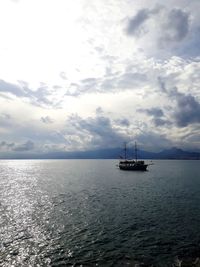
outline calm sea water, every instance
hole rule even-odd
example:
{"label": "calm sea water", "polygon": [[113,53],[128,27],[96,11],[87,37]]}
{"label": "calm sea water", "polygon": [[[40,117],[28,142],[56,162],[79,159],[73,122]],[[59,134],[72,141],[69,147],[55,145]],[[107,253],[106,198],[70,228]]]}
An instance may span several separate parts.
{"label": "calm sea water", "polygon": [[144,262],[161,266],[166,266],[177,254],[181,257],[200,256],[200,180],[199,161],[155,161],[155,165],[150,166],[148,172],[131,172],[121,171],[116,167],[117,161],[110,160],[6,160],[0,162],[0,266],[116,266],[134,266],[135,262]]}

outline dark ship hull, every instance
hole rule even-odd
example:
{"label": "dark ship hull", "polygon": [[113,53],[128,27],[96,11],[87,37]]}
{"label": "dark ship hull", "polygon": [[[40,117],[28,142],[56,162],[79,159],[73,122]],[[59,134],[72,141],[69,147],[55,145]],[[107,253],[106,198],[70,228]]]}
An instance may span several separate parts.
{"label": "dark ship hull", "polygon": [[137,166],[127,166],[119,165],[119,167],[121,170],[125,170],[130,171],[128,170],[133,171],[147,171],[147,166],[149,165]]}
{"label": "dark ship hull", "polygon": [[132,161],[134,162],[128,161],[123,161],[122,163],[122,160],[119,164],[119,168],[122,170],[133,171],[147,171],[148,164],[144,164],[144,161],[138,161],[136,162]]}

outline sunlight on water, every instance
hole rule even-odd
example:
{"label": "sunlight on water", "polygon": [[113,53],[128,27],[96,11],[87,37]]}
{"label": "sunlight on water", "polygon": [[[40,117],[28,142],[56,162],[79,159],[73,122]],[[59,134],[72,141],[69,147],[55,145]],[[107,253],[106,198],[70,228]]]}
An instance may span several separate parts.
{"label": "sunlight on water", "polygon": [[1,240],[0,265],[4,267],[17,266],[74,266],[128,266],[134,266],[138,262],[146,262],[155,264],[170,263],[175,256],[196,258],[200,250],[200,215],[199,211],[200,195],[200,180],[198,166],[198,162],[192,161],[157,161],[148,172],[142,173],[121,171],[115,167],[115,161],[107,160],[94,161],[52,160],[25,160],[15,161],[0,161],[0,234]]}
{"label": "sunlight on water", "polygon": [[[1,192],[0,196],[1,206],[1,225],[2,225],[1,232],[3,235],[3,240],[1,252],[1,256],[3,260],[3,266],[27,266],[27,264],[40,263],[42,250],[43,246],[46,246],[48,235],[45,227],[49,222],[49,213],[51,209],[51,204],[48,195],[45,195],[37,186],[37,174],[40,170],[35,162],[31,161],[6,161],[1,164]],[[48,265],[50,259],[42,259],[42,261]]]}

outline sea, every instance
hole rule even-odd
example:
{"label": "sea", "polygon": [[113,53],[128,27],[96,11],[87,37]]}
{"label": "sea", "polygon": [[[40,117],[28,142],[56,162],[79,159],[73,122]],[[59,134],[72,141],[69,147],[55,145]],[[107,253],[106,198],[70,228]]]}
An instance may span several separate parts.
{"label": "sea", "polygon": [[117,160],[0,160],[0,267],[27,266],[144,266],[172,266],[174,259],[191,259],[191,263],[200,256],[200,160],[155,160],[146,172],[123,171],[117,168]]}

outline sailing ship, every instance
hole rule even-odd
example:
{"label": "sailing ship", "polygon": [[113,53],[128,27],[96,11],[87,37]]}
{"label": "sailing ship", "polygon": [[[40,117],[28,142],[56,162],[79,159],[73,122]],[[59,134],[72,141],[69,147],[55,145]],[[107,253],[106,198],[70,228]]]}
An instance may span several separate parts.
{"label": "sailing ship", "polygon": [[147,171],[147,168],[149,164],[147,164],[142,160],[138,160],[137,151],[138,151],[136,141],[135,144],[135,159],[127,159],[127,147],[125,142],[124,147],[124,159],[121,159],[119,162],[119,169],[123,170],[140,171]]}

